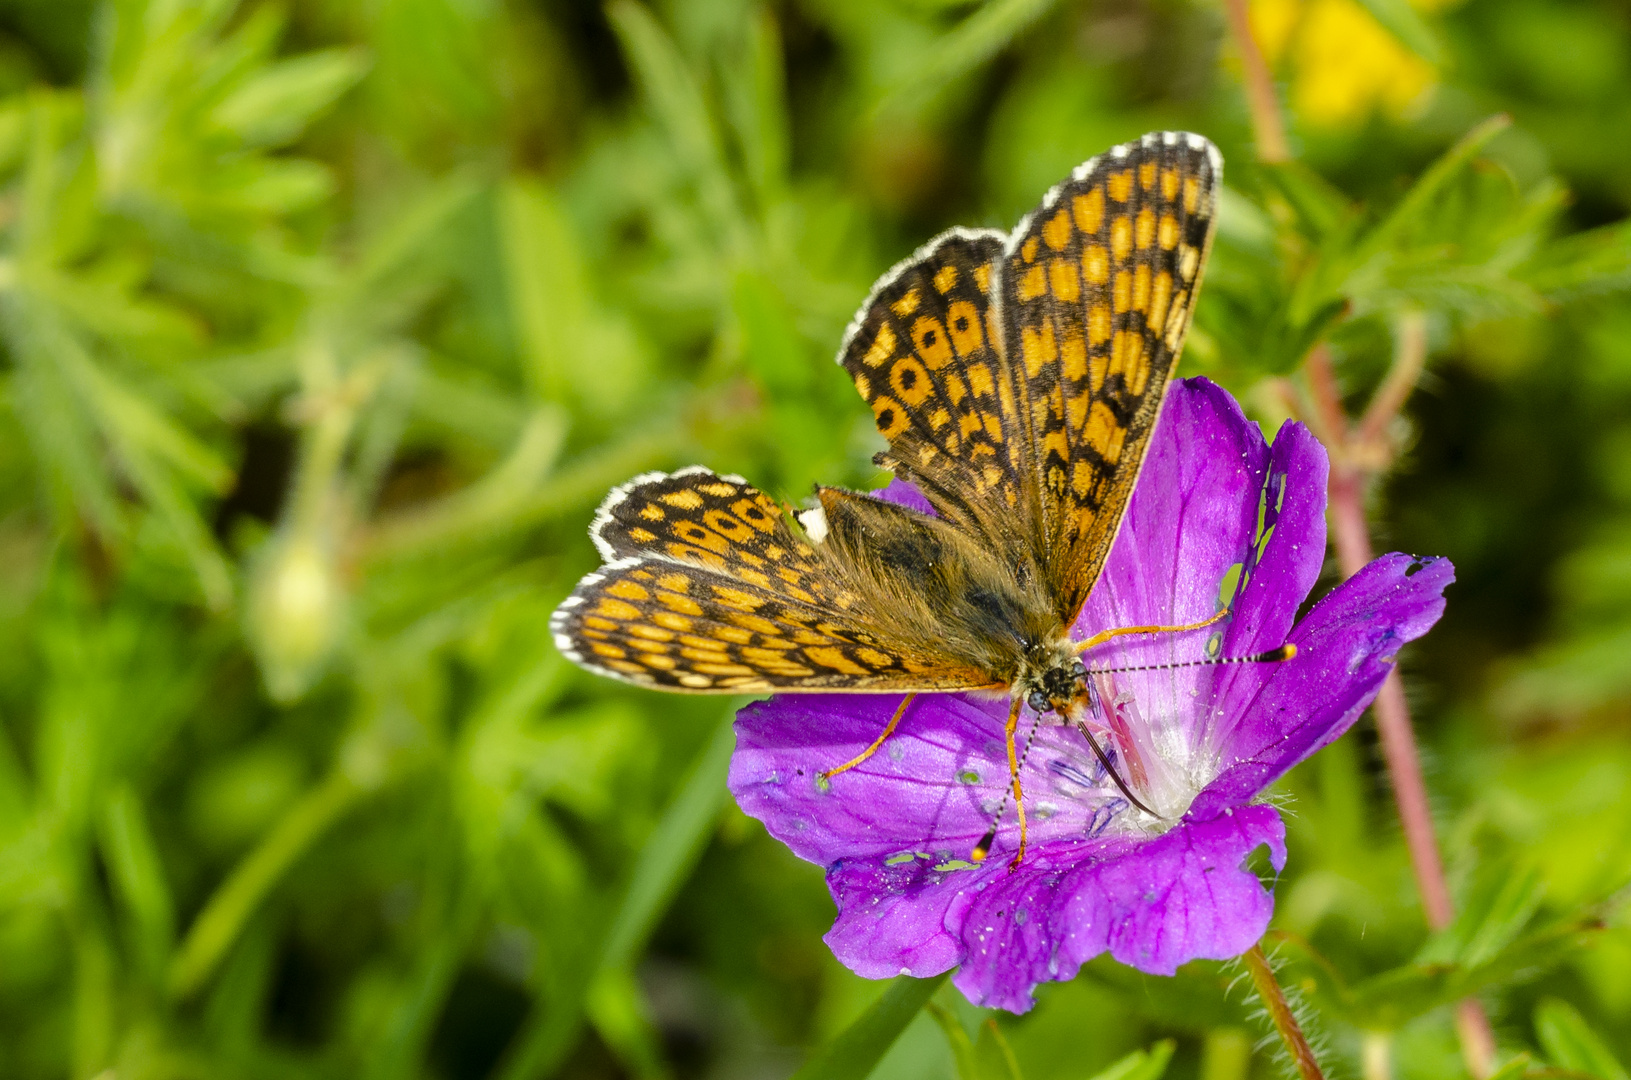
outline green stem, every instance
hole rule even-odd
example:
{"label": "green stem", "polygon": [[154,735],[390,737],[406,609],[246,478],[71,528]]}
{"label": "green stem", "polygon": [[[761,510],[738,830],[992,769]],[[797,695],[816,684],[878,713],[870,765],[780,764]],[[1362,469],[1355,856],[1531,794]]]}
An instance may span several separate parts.
{"label": "green stem", "polygon": [[189,930],[168,974],[171,996],[178,999],[189,997],[209,978],[273,886],[310,847],[355,801],[363,791],[345,772],[336,772],[298,802],[213,894]]}

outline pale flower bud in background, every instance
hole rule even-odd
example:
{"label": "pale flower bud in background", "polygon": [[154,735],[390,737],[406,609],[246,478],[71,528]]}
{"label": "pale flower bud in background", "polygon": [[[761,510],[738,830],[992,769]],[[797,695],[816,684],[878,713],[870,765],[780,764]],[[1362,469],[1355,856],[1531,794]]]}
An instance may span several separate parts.
{"label": "pale flower bud in background", "polygon": [[289,703],[303,695],[317,678],[339,639],[345,615],[347,597],[336,571],[332,549],[319,536],[291,535],[270,539],[253,568],[248,594],[246,632],[256,651],[268,693],[276,700]]}

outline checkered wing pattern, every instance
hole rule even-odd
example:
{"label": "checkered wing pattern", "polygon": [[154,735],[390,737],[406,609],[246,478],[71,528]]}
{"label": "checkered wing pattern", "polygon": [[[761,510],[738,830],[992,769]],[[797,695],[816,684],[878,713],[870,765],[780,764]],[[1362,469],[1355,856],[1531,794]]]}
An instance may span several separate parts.
{"label": "checkered wing pattern", "polygon": [[586,577],[556,611],[551,629],[564,655],[591,670],[644,686],[694,692],[745,693],[778,690],[833,690],[958,689],[990,684],[990,677],[946,656],[916,655],[867,622],[858,598],[840,583],[808,542],[791,528],[781,507],[741,479],[696,467],[669,475],[649,473],[610,493],[590,531],[607,565]]}
{"label": "checkered wing pattern", "polygon": [[1074,620],[1104,564],[1135,482],[1165,389],[1185,338],[1214,228],[1222,161],[1211,143],[1197,135],[1162,132],[1115,148],[1077,168],[1009,238],[999,258],[996,309],[1024,456],[1039,503],[1034,528],[1042,570],[1066,626]]}
{"label": "checkered wing pattern", "polygon": [[918,485],[942,516],[975,533],[1010,544],[1024,543],[1029,514],[1024,509],[1027,473],[1015,432],[1014,400],[1004,370],[990,299],[992,276],[1008,237],[997,231],[954,229],[936,238],[880,279],[847,333],[838,358],[874,414],[876,426],[891,447],[878,463]]}

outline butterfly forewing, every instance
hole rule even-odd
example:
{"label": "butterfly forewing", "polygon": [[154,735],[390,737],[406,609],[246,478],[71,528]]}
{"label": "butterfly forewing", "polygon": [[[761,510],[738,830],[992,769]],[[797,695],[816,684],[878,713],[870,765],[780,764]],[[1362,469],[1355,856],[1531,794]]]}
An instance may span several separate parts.
{"label": "butterfly forewing", "polygon": [[608,565],[584,578],[556,612],[551,625],[557,645],[568,658],[601,673],[640,684],[685,691],[739,693],[786,689],[825,690],[961,689],[990,683],[988,678],[953,659],[906,649],[853,613],[859,599],[835,581],[807,541],[793,532],[776,503],[741,480],[694,467],[671,475],[647,474],[610,493],[591,531]]}
{"label": "butterfly forewing", "polygon": [[942,235],[882,278],[846,334],[839,355],[890,448],[879,460],[921,488],[943,520],[930,527],[912,511],[875,514],[861,496],[824,489],[822,505],[843,520],[812,517],[801,535],[776,503],[741,480],[699,468],[644,476],[611,493],[590,530],[607,565],[587,576],[556,612],[552,630],[564,654],[590,669],[644,685],[699,692],[1000,689],[1013,685],[1031,645],[1064,635],[1096,580],[1120,524],[1189,321],[1213,229],[1221,164],[1211,144],[1197,136],[1166,133],[1116,148],[1078,168],[1013,234],[957,229]]}
{"label": "butterfly forewing", "polygon": [[1166,386],[1186,334],[1214,226],[1221,162],[1211,143],[1197,136],[1162,132],[1119,147],[1088,162],[1054,190],[1010,238],[999,263],[997,309],[1019,421],[1040,502],[1038,551],[1064,623],[1072,622],[1100,573],[1133,488]]}
{"label": "butterfly forewing", "polygon": [[1009,543],[1024,535],[1024,466],[1021,448],[1013,439],[1013,401],[1002,373],[1003,360],[991,315],[991,278],[1007,237],[997,231],[954,229],[936,238],[880,280],[848,331],[838,358],[874,414],[876,426],[891,446],[879,463],[915,482],[943,515],[966,529]]}

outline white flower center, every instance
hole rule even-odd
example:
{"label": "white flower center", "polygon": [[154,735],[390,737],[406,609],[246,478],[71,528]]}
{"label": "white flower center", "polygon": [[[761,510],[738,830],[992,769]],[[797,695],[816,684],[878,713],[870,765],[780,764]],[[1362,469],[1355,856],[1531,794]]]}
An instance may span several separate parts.
{"label": "white flower center", "polygon": [[[1045,743],[1039,738],[1035,762],[1048,774],[1051,790],[1041,800],[1065,800],[1094,807],[1088,818],[1091,835],[1159,835],[1177,824],[1201,790],[1218,774],[1217,758],[1194,743],[1190,718],[1176,715],[1145,715],[1133,693],[1116,688],[1113,675],[1096,674],[1097,708],[1089,709],[1083,720],[1117,774],[1113,777],[1075,726],[1055,729]],[[1140,809],[1133,799],[1154,813]]]}

